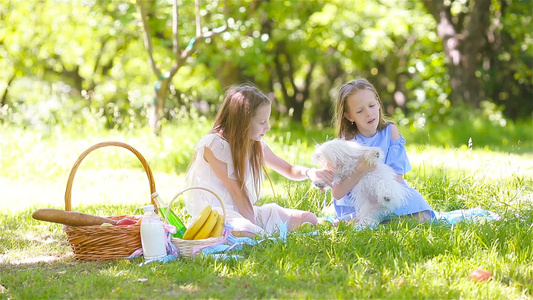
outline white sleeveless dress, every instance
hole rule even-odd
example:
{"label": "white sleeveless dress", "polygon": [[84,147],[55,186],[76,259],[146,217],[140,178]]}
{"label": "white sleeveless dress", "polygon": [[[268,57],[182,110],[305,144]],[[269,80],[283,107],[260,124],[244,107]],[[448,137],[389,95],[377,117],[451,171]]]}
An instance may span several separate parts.
{"label": "white sleeveless dress", "polygon": [[[204,158],[204,153],[205,147],[209,147],[217,159],[227,164],[228,177],[231,179],[236,179],[230,146],[224,139],[217,134],[211,133],[203,137],[195,147],[195,155],[191,166],[187,175],[187,180],[190,187],[204,187],[216,193],[221,199],[224,204],[226,211],[226,222],[232,226],[234,231],[244,231],[251,232],[258,235],[266,235],[271,234],[279,230],[279,227],[282,222],[289,223],[291,209],[284,208],[274,203],[266,204],[262,206],[254,206],[260,196],[256,192],[250,170],[245,175],[245,184],[254,212],[255,223],[252,223],[240,214],[232,196],[227,188],[214,172],[207,161]],[[205,206],[210,205],[222,215],[222,209],[220,203],[211,193],[201,190],[192,190],[185,195],[185,207],[187,211],[191,216],[191,221],[195,220]],[[263,182],[263,175],[260,181]],[[262,142],[264,147],[266,143]]]}

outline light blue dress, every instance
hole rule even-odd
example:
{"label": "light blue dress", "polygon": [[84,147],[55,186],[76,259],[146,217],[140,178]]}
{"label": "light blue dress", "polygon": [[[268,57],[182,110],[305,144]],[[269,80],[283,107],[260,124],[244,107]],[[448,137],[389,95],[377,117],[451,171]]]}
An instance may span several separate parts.
{"label": "light blue dress", "polygon": [[[406,141],[400,134],[400,139],[396,140],[391,140],[391,125],[388,126],[382,130],[377,132],[374,136],[367,138],[360,134],[353,139],[363,145],[373,147],[380,147],[385,155],[385,163],[394,169],[397,174],[405,175],[411,168],[404,145]],[[402,184],[408,188],[409,192],[407,199],[407,204],[393,211],[393,215],[400,216],[425,211],[429,211],[431,218],[435,218],[435,213],[419,192],[412,188],[411,189],[403,179]],[[347,204],[346,200],[350,194],[342,198],[333,200],[335,211],[335,217],[342,219],[350,219],[356,217],[356,212],[354,207]]]}

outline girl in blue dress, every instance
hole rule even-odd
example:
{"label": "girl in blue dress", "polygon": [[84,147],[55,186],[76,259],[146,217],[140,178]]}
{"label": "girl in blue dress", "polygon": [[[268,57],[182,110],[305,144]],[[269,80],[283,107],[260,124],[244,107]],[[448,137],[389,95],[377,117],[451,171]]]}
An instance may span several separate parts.
{"label": "girl in blue dress", "polygon": [[[409,189],[409,194],[406,205],[395,210],[392,215],[413,217],[421,222],[435,218],[435,213],[419,192],[408,186],[403,177],[411,168],[405,149],[405,140],[394,123],[385,121],[381,100],[374,86],[365,79],[357,79],[345,84],[340,88],[336,106],[335,116],[337,121],[338,137],[348,140],[356,141],[361,144],[373,147],[380,147],[385,155],[385,163],[394,169],[397,174],[397,180]],[[351,206],[347,200],[352,189],[367,172],[374,171],[375,167],[368,164],[363,159],[352,175],[346,178],[332,188],[333,201],[336,217],[342,220],[349,220],[357,217],[355,207]]]}

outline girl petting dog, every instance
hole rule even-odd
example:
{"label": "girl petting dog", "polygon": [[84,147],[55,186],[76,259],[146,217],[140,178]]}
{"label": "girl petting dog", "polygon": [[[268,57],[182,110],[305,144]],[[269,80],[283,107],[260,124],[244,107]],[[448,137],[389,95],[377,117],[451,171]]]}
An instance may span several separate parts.
{"label": "girl petting dog", "polygon": [[[403,177],[411,168],[404,146],[406,142],[399,132],[397,127],[394,123],[385,121],[381,100],[374,86],[365,79],[357,79],[344,84],[340,89],[336,104],[335,115],[338,131],[338,138],[355,141],[365,146],[378,147],[383,150],[386,164],[393,168],[397,174],[397,180],[408,188],[407,204],[394,210],[392,215],[401,216],[408,216],[417,219],[421,222],[435,218],[435,213],[419,192],[407,185]],[[334,200],[335,216],[342,220],[357,218],[355,207],[348,204],[349,193],[365,174],[374,170],[375,166],[368,165],[365,160],[361,160],[354,173],[343,180],[338,184],[332,187],[332,193]]]}
{"label": "girl petting dog", "polygon": [[[265,164],[287,178],[298,181],[310,178],[315,180],[320,178],[330,184],[333,178],[332,171],[320,169],[311,169],[306,167],[293,165],[273,153],[262,139],[270,128],[268,123],[271,112],[271,100],[254,86],[249,85],[233,86],[227,90],[224,101],[211,131],[201,139],[195,148],[196,154],[188,171],[187,178],[190,186],[198,186],[210,189],[220,197],[224,204],[226,212],[226,222],[233,226],[233,235],[251,237],[257,235],[271,234],[279,229],[282,222],[286,223],[289,230],[293,230],[305,223],[317,224],[317,216],[310,212],[284,208],[274,203],[258,206],[254,205],[260,196],[260,190],[264,177]],[[221,214],[220,202],[209,193],[192,189],[185,201],[186,209],[194,221],[205,206],[210,205]]]}

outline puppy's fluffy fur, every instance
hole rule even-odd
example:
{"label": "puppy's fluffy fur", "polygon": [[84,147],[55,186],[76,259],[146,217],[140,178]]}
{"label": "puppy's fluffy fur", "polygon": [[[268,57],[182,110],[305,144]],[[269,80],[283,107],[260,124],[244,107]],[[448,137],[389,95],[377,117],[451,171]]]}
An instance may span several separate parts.
{"label": "puppy's fluffy fur", "polygon": [[[352,174],[359,163],[360,159],[364,157],[369,164],[377,166],[375,170],[364,175],[356,186],[352,190],[349,197],[348,204],[356,208],[356,224],[362,226],[374,226],[380,223],[385,217],[393,212],[397,208],[405,205],[408,192],[407,188],[396,180],[396,173],[392,168],[384,163],[384,154],[380,148],[363,146],[356,142],[339,139],[334,139],[317,146],[316,150],[313,156],[315,160],[321,164],[323,168],[331,169],[334,173],[333,185],[337,184]],[[327,188],[327,184],[321,180],[313,181],[314,185],[319,188]]]}

